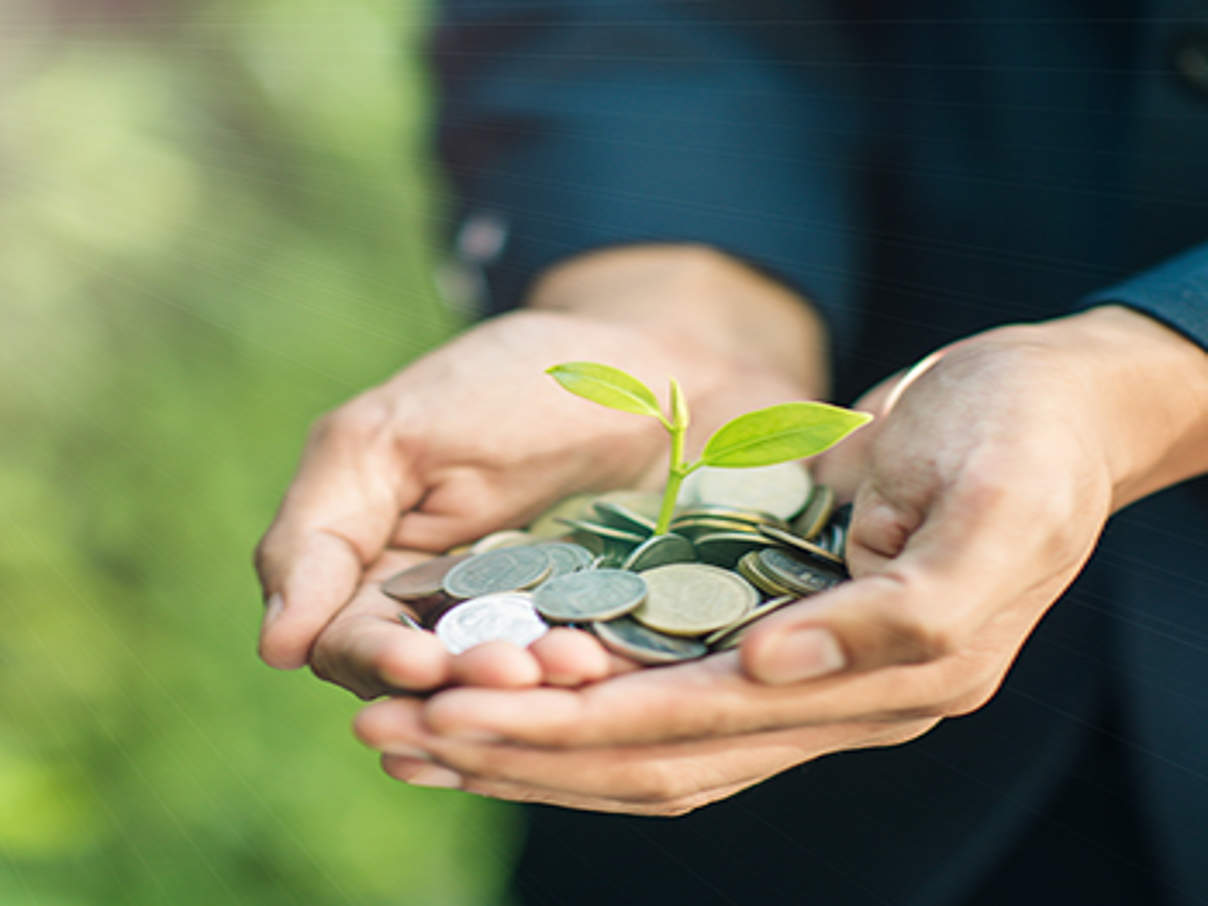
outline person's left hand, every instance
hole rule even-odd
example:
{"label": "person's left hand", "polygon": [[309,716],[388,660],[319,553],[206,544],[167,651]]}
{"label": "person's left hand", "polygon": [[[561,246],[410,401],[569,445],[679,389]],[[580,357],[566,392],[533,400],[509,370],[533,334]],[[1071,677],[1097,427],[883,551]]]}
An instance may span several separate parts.
{"label": "person's left hand", "polygon": [[[684,813],[830,751],[906,742],[947,718],[977,709],[993,695],[1029,633],[1086,561],[1110,512],[1141,495],[1208,467],[1208,360],[1190,343],[1140,315],[1110,308],[1043,325],[1001,329],[959,344],[908,385],[874,429],[833,450],[823,475],[859,478],[847,550],[854,581],[780,611],[753,628],[739,650],[672,667],[639,671],[574,688],[450,689],[423,701],[396,699],[370,705],[358,717],[355,730],[363,741],[382,752],[385,771],[412,784],[457,787],[487,796],[604,811],[670,815]],[[568,632],[533,649],[548,674],[571,684],[576,646],[584,656],[599,647],[588,635]]]}

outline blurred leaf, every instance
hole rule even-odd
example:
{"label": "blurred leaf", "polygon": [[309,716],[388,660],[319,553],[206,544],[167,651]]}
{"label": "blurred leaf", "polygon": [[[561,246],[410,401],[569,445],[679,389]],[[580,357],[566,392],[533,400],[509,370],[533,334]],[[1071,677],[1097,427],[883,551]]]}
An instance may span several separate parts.
{"label": "blurred leaf", "polygon": [[701,457],[702,463],[715,467],[737,468],[763,466],[814,455],[828,448],[871,419],[871,415],[817,402],[789,402],[754,411],[737,417],[717,430],[707,442]]}
{"label": "blurred leaf", "polygon": [[562,386],[570,392],[607,407],[633,413],[647,415],[662,419],[662,414],[653,392],[640,380],[614,367],[592,362],[571,362],[552,366],[546,371]]}

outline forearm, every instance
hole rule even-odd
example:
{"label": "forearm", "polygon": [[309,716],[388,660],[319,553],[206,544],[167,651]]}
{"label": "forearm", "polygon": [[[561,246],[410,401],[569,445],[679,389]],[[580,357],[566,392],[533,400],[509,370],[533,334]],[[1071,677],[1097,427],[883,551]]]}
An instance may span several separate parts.
{"label": "forearm", "polygon": [[813,307],[802,297],[729,256],[704,246],[684,244],[621,246],[578,256],[549,269],[537,282],[526,304],[532,309],[568,312],[591,320],[626,326],[679,348],[703,370],[712,369],[737,380],[745,370],[770,373],[802,388],[802,394],[825,396],[829,387],[829,363],[825,325]]}

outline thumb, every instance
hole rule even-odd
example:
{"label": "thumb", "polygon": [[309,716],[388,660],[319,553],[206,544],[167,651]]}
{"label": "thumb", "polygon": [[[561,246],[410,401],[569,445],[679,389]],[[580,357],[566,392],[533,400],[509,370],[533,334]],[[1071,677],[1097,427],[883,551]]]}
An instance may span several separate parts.
{"label": "thumb", "polygon": [[941,659],[959,650],[984,622],[1004,576],[1018,578],[1018,566],[1008,551],[1023,549],[997,529],[992,507],[975,515],[958,511],[974,509],[934,499],[919,507],[895,505],[865,484],[857,494],[848,541],[848,562],[856,578],[833,589],[793,605],[767,618],[749,632],[741,647],[742,666],[753,679],[772,684],[799,682],[844,670],[864,671],[892,665],[921,663]]}
{"label": "thumb", "polygon": [[267,605],[260,633],[260,655],[268,664],[281,670],[305,666],[313,642],[327,622],[349,601],[360,583],[365,567],[381,554],[407,501],[402,491],[403,474],[380,422],[352,404],[321,419],[309,438],[298,471],[273,522],[256,549],[255,565]]}

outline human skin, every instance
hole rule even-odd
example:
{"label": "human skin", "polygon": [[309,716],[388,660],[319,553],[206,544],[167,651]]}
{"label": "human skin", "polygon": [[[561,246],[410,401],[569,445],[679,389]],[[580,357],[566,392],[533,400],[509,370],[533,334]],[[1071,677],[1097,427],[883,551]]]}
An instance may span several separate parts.
{"label": "human skin", "polygon": [[679,815],[830,751],[904,742],[925,732],[938,721],[977,709],[994,694],[1030,631],[1084,565],[1111,513],[1158,489],[1208,470],[1208,356],[1190,342],[1147,317],[1113,305],[1053,321],[1000,328],[955,344],[898,387],[882,387],[864,404],[881,412],[872,426],[823,456],[818,475],[855,497],[847,554],[854,581],[786,608],[754,627],[739,650],[672,667],[623,672],[601,679],[573,666],[603,656],[594,640],[582,633],[551,634],[531,649],[544,675],[565,685],[522,689],[452,688],[423,699],[392,699],[367,706],[356,719],[356,733],[383,754],[383,767],[394,777],[418,785],[455,787],[498,798],[635,814]]}
{"label": "human skin", "polygon": [[[666,438],[656,421],[587,405],[562,391],[543,371],[553,363],[596,359],[627,370],[660,387],[672,376],[684,386],[696,421],[687,443],[699,448],[709,429],[752,407],[826,395],[826,344],[821,322],[803,299],[725,255],[694,245],[626,247],[584,255],[552,270],[533,288],[526,309],[485,322],[317,421],[306,443],[299,470],[255,556],[267,608],[260,638],[260,654],[270,665],[285,669],[304,666],[366,698],[390,691],[426,691],[450,684],[522,687],[557,678],[558,660],[582,647],[580,638],[563,650],[555,633],[548,665],[514,644],[494,643],[451,657],[431,634],[409,630],[397,620],[398,605],[378,591],[379,580],[425,556],[506,526],[522,525],[554,502],[577,491],[655,485],[666,464]],[[594,646],[582,659],[572,658],[575,683],[601,677],[626,666]]]}

